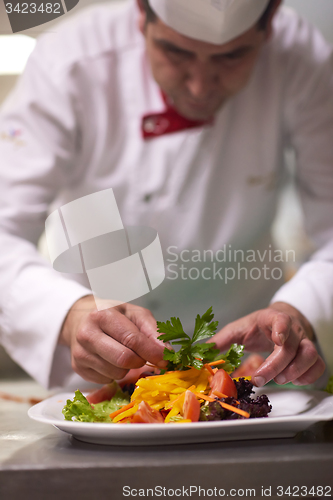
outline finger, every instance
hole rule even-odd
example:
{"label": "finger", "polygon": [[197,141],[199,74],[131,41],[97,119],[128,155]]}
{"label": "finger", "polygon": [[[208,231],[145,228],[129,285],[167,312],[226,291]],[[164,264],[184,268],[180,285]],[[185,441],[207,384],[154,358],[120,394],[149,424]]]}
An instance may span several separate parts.
{"label": "finger", "polygon": [[[132,368],[139,368],[145,364],[145,360],[132,350],[105,333],[94,324],[92,329],[88,324],[77,333],[77,343],[72,350],[72,354],[78,366],[88,367],[95,369],[99,366],[98,361],[100,359],[107,363],[115,369],[128,370]],[[117,371],[117,376],[120,374]]]}
{"label": "finger", "polygon": [[[141,358],[145,362],[147,361],[163,368],[165,367],[165,361],[162,361],[164,348],[158,340],[153,336],[148,337],[145,333],[141,332],[137,326],[129,319],[118,311],[106,310],[91,314],[95,316],[98,315],[98,320],[100,328],[111,338],[115,340],[124,347],[120,353],[118,347],[117,352],[120,356],[120,361],[115,365],[118,366],[132,368],[137,368],[144,363],[138,365],[137,362],[131,366],[127,365],[133,360],[134,361],[133,355]],[[127,351],[132,351],[132,354]]]}
{"label": "finger", "polygon": [[314,365],[306,372],[300,377],[298,379],[291,381],[296,385],[305,385],[312,384],[322,376],[326,368],[325,363],[319,355],[318,358]]}
{"label": "finger", "polygon": [[157,339],[158,334],[157,329],[157,324],[156,320],[150,310],[141,307],[130,305],[132,304],[126,304],[125,312],[125,316],[136,325],[141,332],[145,333],[148,337],[153,339],[153,340]]}
{"label": "finger", "polygon": [[233,343],[242,344],[244,343],[244,337],[246,334],[246,324],[244,320],[247,318],[243,318],[239,320],[231,323],[230,323],[224,327],[206,343],[215,342],[216,346],[220,351],[224,351],[228,349]]}
{"label": "finger", "polygon": [[112,399],[119,389],[119,385],[114,381],[113,382],[106,384],[105,384],[100,388],[89,393],[86,397],[87,401],[91,404],[97,404],[104,401]]}
{"label": "finger", "polygon": [[308,339],[303,339],[300,344],[295,358],[292,361],[278,376],[274,378],[275,382],[279,384],[284,384],[292,381],[297,379],[303,375],[316,363],[318,358],[318,354],[312,342]]}
{"label": "finger", "polygon": [[[244,344],[247,351],[257,352],[270,351],[273,349],[274,345],[270,338],[271,329],[267,329],[267,336],[258,325],[258,316],[259,312],[256,312],[227,325],[214,336],[210,340],[211,342],[215,342],[217,347],[222,351],[228,349],[232,343]],[[261,324],[265,324],[263,320]]]}
{"label": "finger", "polygon": [[291,362],[295,358],[298,348],[300,341],[296,334],[291,334],[282,347],[276,345],[272,354],[271,354],[256,372],[253,377],[254,384],[258,387],[261,387],[271,380],[278,376]]}
{"label": "finger", "polygon": [[86,381],[104,385],[110,383],[111,383],[112,379],[105,377],[91,368],[80,368],[80,370],[76,372]]}
{"label": "finger", "polygon": [[[80,371],[83,370],[90,369],[98,373],[110,382],[111,379],[119,379],[124,377],[128,373],[128,368],[120,367],[111,363],[97,353],[86,349],[78,343],[72,351],[72,366],[74,370],[81,375]],[[112,349],[114,357],[116,357],[115,349]],[[107,337],[101,332],[102,341],[103,343],[103,337]],[[103,348],[102,351],[104,355]]]}
{"label": "finger", "polygon": [[291,317],[287,314],[278,312],[271,310],[270,311],[271,319],[271,339],[276,345],[281,346],[285,343],[289,336],[292,325],[292,321]]}
{"label": "finger", "polygon": [[[158,340],[158,336],[161,335],[157,329],[157,322],[150,310],[141,307],[135,306],[130,305],[132,304],[126,304],[125,315],[138,327],[140,331],[146,334],[146,336],[163,348],[168,347],[170,350],[171,346],[168,342],[163,342],[162,340]],[[165,362],[165,367],[167,364]]]}

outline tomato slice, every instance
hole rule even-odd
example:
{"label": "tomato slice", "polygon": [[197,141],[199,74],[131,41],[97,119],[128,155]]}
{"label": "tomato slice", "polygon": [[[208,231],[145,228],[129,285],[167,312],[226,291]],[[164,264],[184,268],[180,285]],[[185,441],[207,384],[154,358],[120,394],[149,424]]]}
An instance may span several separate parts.
{"label": "tomato slice", "polygon": [[164,423],[164,420],[162,416],[159,411],[152,408],[151,408],[149,404],[144,401],[143,401],[139,404],[137,412],[133,415],[132,420],[133,423]]}
{"label": "tomato slice", "polygon": [[210,394],[211,396],[215,390],[228,396],[228,397],[232,397],[237,398],[237,389],[230,375],[226,373],[223,369],[219,369],[214,375],[210,384],[211,389]]}
{"label": "tomato slice", "polygon": [[118,386],[116,382],[112,382],[112,383],[104,385],[103,387],[94,391],[87,395],[86,399],[87,399],[90,404],[96,404],[107,400],[111,400],[112,398],[116,393],[118,389]]}
{"label": "tomato slice", "polygon": [[200,412],[200,404],[197,398],[191,391],[187,390],[185,393],[185,395],[183,407],[183,415],[184,419],[189,419],[193,422],[197,422],[199,420]]}

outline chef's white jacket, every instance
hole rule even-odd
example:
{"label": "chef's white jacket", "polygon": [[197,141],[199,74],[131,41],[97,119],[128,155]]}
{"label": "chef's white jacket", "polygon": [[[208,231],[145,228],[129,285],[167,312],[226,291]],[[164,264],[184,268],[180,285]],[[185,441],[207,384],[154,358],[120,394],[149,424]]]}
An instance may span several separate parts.
{"label": "chef's white jacket", "polygon": [[[318,32],[290,10],[282,9],[276,18],[273,38],[264,46],[248,86],[218,112],[213,125],[179,132],[144,141],[141,132],[142,115],[164,110],[164,101],[151,74],[145,51],[144,39],[137,28],[137,13],[134,1],[115,12],[105,5],[92,8],[65,22],[57,31],[41,38],[15,90],[2,108],[0,127],[0,318],[1,342],[13,359],[42,384],[49,387],[67,384],[72,374],[69,349],[57,345],[59,332],[68,311],[76,300],[91,292],[83,275],[65,275],[54,271],[35,249],[48,213],[56,207],[90,193],[109,188],[113,188],[124,225],[148,225],[158,230],[164,252],[168,277],[161,286],[137,302],[152,309],[160,321],[176,314],[184,319],[185,326],[212,304],[220,326],[256,308],[268,305],[270,299],[288,302],[297,308],[309,319],[325,349],[332,350],[333,300],[333,100],[332,51]],[[278,279],[245,279],[245,270],[239,278],[225,282],[222,268],[228,264],[219,262],[203,262],[203,250],[215,252],[222,249],[251,249],[272,250],[269,231],[275,214],[279,190],[284,181],[283,150],[288,144],[295,148],[297,160],[297,184],[303,206],[306,229],[318,249],[292,280],[282,287]],[[181,265],[187,269],[184,278],[174,279]],[[191,266],[200,270],[200,278],[196,280],[197,270],[187,277]],[[264,263],[257,260],[254,265],[261,268]],[[271,268],[277,265],[262,258]]]}

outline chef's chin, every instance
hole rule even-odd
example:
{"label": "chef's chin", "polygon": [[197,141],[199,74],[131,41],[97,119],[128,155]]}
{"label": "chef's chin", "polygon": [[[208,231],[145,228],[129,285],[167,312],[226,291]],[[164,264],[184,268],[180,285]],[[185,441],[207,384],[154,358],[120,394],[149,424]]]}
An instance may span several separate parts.
{"label": "chef's chin", "polygon": [[197,103],[182,101],[175,101],[174,105],[179,113],[186,118],[192,120],[196,120],[203,121],[212,119],[217,112],[223,105],[225,101],[221,101],[218,103],[210,104],[206,105]]}

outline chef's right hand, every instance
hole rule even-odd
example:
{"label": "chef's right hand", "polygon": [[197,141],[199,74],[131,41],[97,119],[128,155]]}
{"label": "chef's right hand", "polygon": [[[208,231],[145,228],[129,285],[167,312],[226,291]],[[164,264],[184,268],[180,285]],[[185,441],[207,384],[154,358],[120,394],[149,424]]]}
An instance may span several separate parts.
{"label": "chef's right hand", "polygon": [[165,368],[167,363],[162,360],[163,356],[164,345],[162,341],[157,340],[158,335],[156,321],[149,310],[130,304],[125,304],[100,311],[97,310],[93,296],[87,296],[78,300],[71,308],[64,322],[58,343],[69,346],[71,352],[72,368],[85,380],[106,385],[112,381],[121,379],[125,376],[129,369],[138,368],[148,362],[161,368]]}

